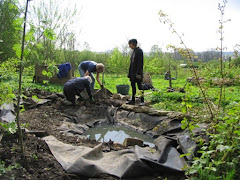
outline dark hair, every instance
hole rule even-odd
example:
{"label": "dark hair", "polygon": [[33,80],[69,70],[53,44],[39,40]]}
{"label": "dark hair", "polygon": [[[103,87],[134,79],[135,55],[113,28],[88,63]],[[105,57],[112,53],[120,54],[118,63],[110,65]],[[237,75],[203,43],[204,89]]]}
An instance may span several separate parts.
{"label": "dark hair", "polygon": [[130,39],[128,43],[128,44],[132,44],[136,46],[137,44],[137,40],[135,39]]}

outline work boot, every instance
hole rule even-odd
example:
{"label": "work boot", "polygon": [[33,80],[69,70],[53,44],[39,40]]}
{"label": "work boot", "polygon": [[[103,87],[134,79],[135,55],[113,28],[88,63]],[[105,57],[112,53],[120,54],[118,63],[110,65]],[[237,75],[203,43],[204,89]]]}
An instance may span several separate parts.
{"label": "work boot", "polygon": [[144,106],[145,105],[144,102],[143,90],[140,98],[140,102],[141,101],[139,105],[140,106]]}
{"label": "work boot", "polygon": [[132,96],[132,100],[127,101],[126,104],[133,105],[135,105],[135,98],[136,97]]}

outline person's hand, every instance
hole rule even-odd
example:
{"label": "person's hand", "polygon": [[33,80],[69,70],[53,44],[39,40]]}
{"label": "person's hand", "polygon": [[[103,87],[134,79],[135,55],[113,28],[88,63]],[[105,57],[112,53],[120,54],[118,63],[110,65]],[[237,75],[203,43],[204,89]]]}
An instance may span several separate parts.
{"label": "person's hand", "polygon": [[141,80],[141,78],[142,76],[137,74],[136,77],[136,79]]}
{"label": "person's hand", "polygon": [[102,83],[101,88],[102,89],[104,89],[104,85]]}

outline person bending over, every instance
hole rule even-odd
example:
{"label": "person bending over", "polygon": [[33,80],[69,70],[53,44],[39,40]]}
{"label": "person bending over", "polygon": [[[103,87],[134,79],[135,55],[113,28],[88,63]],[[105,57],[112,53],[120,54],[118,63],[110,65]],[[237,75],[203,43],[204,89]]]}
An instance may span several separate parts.
{"label": "person bending over", "polygon": [[64,90],[64,95],[65,95],[68,101],[72,102],[73,106],[74,105],[76,104],[75,99],[76,101],[76,95],[80,96],[80,93],[86,89],[87,93],[91,100],[93,100],[90,88],[90,84],[92,83],[92,80],[90,76],[87,76],[83,77],[77,77],[73,79],[68,80],[64,85],[63,92]]}
{"label": "person bending over", "polygon": [[92,82],[90,86],[92,90],[93,88],[94,90],[95,81],[95,77],[94,79],[93,73],[97,72],[96,73],[96,78],[98,83],[101,87],[102,88],[103,88],[103,84],[101,82],[99,78],[99,74],[103,72],[104,70],[104,65],[101,63],[97,63],[93,61],[84,61],[80,63],[78,67],[79,72],[81,77],[88,76],[88,75],[92,78]]}
{"label": "person bending over", "polygon": [[138,86],[139,91],[140,89],[140,94],[141,100],[140,105],[144,105],[144,94],[142,86],[143,72],[143,52],[141,48],[137,47],[137,40],[135,39],[131,39],[128,43],[130,48],[133,50],[131,56],[130,61],[130,65],[129,69],[128,78],[130,79],[132,90],[132,99],[126,103],[129,104],[134,105],[135,103],[136,87],[136,83]]}

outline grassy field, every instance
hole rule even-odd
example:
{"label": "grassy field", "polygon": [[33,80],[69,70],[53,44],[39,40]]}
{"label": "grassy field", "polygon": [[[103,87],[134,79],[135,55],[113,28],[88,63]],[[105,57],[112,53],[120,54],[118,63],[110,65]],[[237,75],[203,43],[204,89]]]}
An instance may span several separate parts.
{"label": "grassy field", "polygon": [[[154,88],[158,90],[156,91],[149,90],[145,91],[145,97],[146,101],[151,101],[151,105],[157,109],[168,110],[174,110],[181,111],[184,106],[184,102],[190,104],[189,107],[199,109],[204,108],[203,103],[203,98],[202,94],[197,86],[187,83],[186,78],[190,77],[190,73],[182,71],[179,75],[176,80],[172,80],[172,87],[177,91],[172,93],[167,92],[169,85],[169,81],[164,79],[163,75],[156,75],[151,77]],[[126,84],[130,85],[130,82],[126,75],[120,75],[104,74],[104,84],[105,88],[109,89],[113,93],[117,93],[116,85],[122,84]],[[29,88],[35,88],[42,89],[53,92],[63,92],[63,85],[43,84],[38,84],[32,83],[32,76],[24,76],[22,85],[24,89]],[[239,86],[231,86],[229,87],[224,87],[224,94],[222,104],[227,108],[235,103],[240,102],[239,90]],[[209,99],[217,105],[220,88],[217,86],[211,87],[207,84],[204,85],[204,90],[208,98]],[[4,82],[6,87],[10,86],[14,89],[18,88],[17,79],[13,79],[7,82]],[[186,93],[182,93],[178,92],[178,88],[182,88],[185,86]],[[94,88],[98,89],[101,87],[96,83]],[[129,95],[131,95],[131,89],[130,87]],[[102,81],[102,75],[101,78]]]}
{"label": "grassy field", "polygon": [[[164,80],[164,76],[152,76],[153,86],[159,91],[154,92],[150,90],[145,91],[146,97],[145,95],[147,101],[152,101],[152,106],[158,109],[167,110],[174,110],[181,111],[184,105],[183,101],[189,104],[189,107],[198,109],[205,108],[203,104],[203,97],[199,87],[195,86],[190,83],[187,83],[186,79],[188,76],[187,72],[185,75],[180,77],[175,80],[172,80],[172,87],[177,91],[172,93],[167,92],[169,85],[169,80]],[[235,103],[240,102],[240,98],[239,93],[240,89],[239,86],[230,86],[228,87],[224,87],[224,94],[222,104],[227,108]],[[104,86],[114,93],[117,93],[116,85],[121,84],[130,84],[129,79],[125,76],[104,75]],[[209,99],[216,104],[218,103],[220,89],[221,88],[217,86],[211,87],[207,84],[204,84],[204,91]],[[186,93],[177,92],[179,88],[183,88],[185,86]],[[99,88],[98,84],[96,84],[96,88]],[[131,87],[129,92],[131,96]]]}

